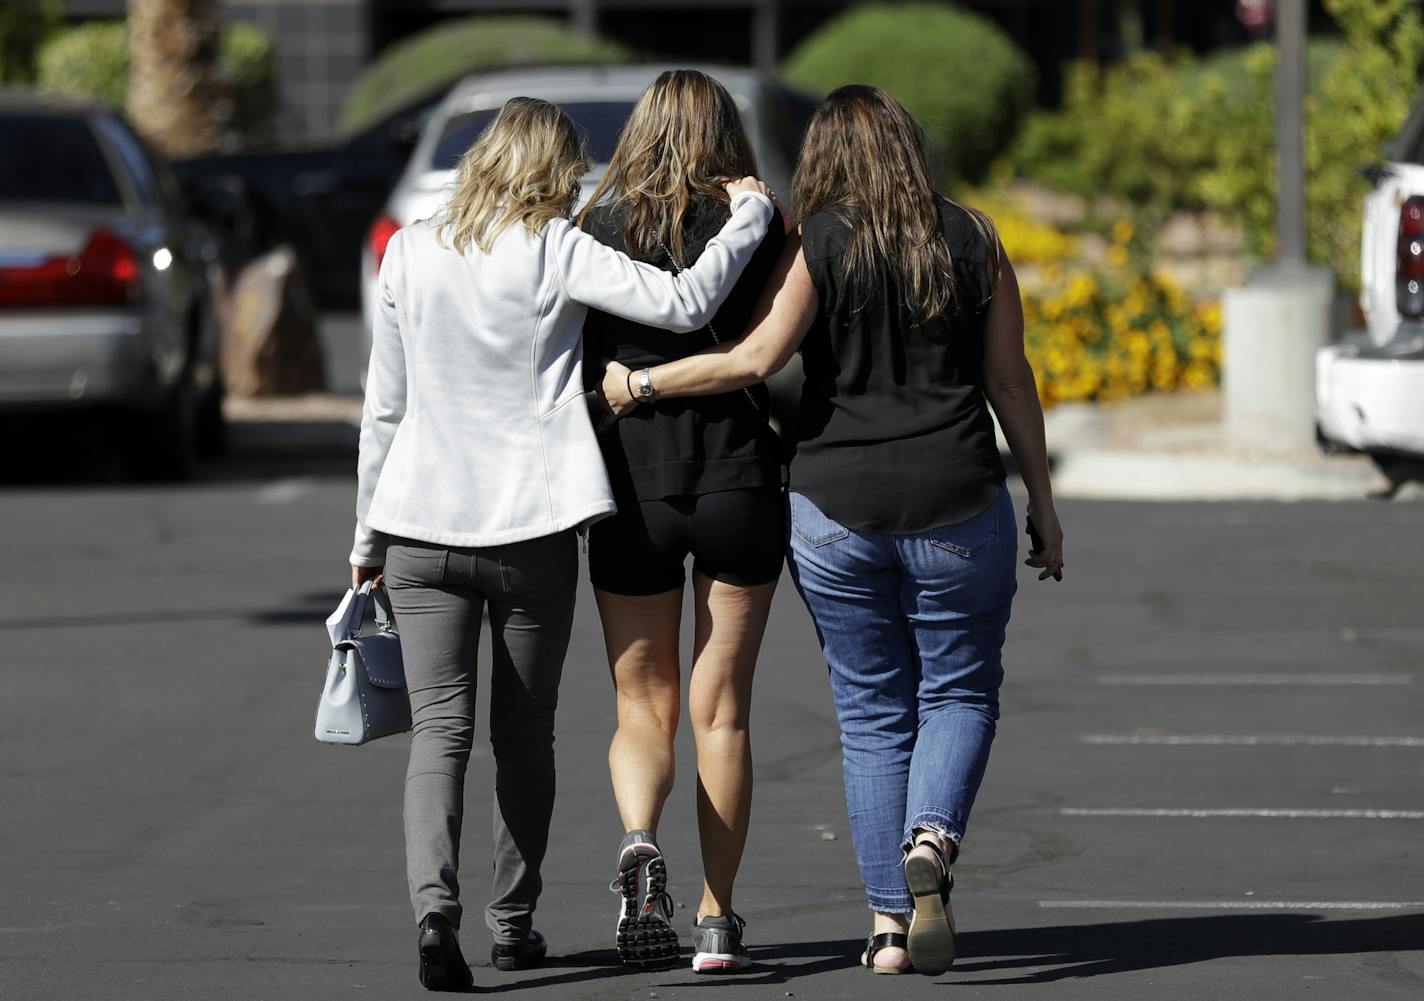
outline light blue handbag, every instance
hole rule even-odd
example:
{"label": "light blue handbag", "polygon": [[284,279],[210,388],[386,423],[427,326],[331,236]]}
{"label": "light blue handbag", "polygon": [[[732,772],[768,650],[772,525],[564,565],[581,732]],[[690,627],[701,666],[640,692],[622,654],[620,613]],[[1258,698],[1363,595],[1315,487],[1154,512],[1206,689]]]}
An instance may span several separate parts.
{"label": "light blue handbag", "polygon": [[[353,746],[412,729],[399,637],[385,589],[373,590],[370,580],[351,596],[345,619],[332,632],[333,648],[316,716],[315,737],[323,743]],[[367,603],[374,604],[376,631],[363,633]]]}

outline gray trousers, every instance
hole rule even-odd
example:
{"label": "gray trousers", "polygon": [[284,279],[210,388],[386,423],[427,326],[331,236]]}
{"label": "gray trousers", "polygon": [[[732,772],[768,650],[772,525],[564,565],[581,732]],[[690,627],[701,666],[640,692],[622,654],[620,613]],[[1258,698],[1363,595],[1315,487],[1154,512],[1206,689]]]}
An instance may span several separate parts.
{"label": "gray trousers", "polygon": [[399,630],[413,722],[404,806],[408,882],[416,921],[435,911],[459,928],[462,914],[458,878],[464,780],[473,740],[479,635],[486,605],[492,629],[493,660],[490,685],[490,733],[495,766],[493,893],[485,917],[497,943],[514,944],[527,937],[542,884],[540,869],[546,850],[555,792],[554,732],[558,690],[572,625],[577,579],[576,532],[570,532],[488,549],[451,548],[405,539],[392,540],[384,571]]}

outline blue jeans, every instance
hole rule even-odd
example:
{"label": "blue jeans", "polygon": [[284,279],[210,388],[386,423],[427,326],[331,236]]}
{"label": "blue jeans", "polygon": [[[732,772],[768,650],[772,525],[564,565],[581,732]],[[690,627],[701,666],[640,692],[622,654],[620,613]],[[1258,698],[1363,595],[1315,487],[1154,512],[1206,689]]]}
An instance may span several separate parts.
{"label": "blue jeans", "polygon": [[900,865],[916,829],[932,829],[959,845],[985,771],[999,713],[998,694],[1003,674],[1001,652],[1016,586],[1017,532],[1011,498],[1006,488],[986,510],[966,521],[910,536],[853,531],[829,518],[804,495],[790,494],[790,569],[814,622],[828,666],[842,737],[845,789],[853,842],[871,909],[906,914],[914,908]]}

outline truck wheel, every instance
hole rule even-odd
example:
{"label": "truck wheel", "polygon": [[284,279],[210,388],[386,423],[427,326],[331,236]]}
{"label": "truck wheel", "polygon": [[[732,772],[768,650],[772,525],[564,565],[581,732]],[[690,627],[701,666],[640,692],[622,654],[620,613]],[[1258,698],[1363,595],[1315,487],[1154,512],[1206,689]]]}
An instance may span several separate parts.
{"label": "truck wheel", "polygon": [[132,472],[143,481],[184,481],[191,476],[196,462],[198,447],[198,398],[191,373],[186,371],[170,392],[167,400],[158,410],[134,415],[131,422],[125,447]]}

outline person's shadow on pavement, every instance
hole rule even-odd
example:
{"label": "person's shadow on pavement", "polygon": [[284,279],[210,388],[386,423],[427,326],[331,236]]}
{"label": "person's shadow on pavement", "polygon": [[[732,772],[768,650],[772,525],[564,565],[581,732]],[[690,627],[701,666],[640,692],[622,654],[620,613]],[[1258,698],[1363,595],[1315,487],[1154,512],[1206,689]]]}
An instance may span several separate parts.
{"label": "person's shadow on pavement", "polygon": [[[1232,957],[1280,955],[1336,955],[1424,950],[1424,912],[1363,919],[1328,919],[1308,914],[1260,913],[1247,915],[1226,915],[968,932],[961,936],[960,958],[948,976],[955,984],[985,986],[1041,983],[1181,965]],[[1010,977],[965,979],[966,974],[1016,970],[1027,967],[1045,968]]]}

